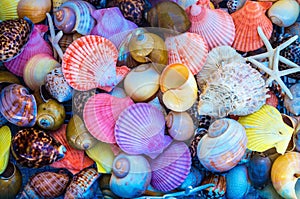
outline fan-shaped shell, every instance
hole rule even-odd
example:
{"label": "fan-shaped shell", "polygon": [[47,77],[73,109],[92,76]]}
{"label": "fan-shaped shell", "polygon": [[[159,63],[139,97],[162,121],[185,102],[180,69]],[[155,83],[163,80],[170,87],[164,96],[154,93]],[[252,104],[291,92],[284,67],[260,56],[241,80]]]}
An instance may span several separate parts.
{"label": "fan-shaped shell", "polygon": [[235,36],[235,28],[232,17],[226,12],[220,9],[216,9],[212,10],[206,6],[196,3],[186,9],[186,11],[191,22],[191,26],[189,32],[197,33],[203,37],[207,44],[210,51],[213,48],[218,46],[227,45],[231,46],[234,40]]}
{"label": "fan-shaped shell", "polygon": [[85,105],[83,115],[84,122],[88,130],[91,134],[93,136],[97,139],[104,142],[110,143],[114,143],[116,142],[114,134],[114,130],[115,124],[121,112],[128,107],[134,103],[129,97],[124,98],[120,98],[114,97],[108,94],[101,93],[95,95],[88,99],[87,103]]}
{"label": "fan-shaped shell", "polygon": [[280,113],[277,109],[272,106],[268,105],[264,105],[259,110],[254,113],[250,114],[246,116],[240,117],[238,121],[245,127],[248,140],[247,148],[253,151],[263,152],[275,146],[277,153],[284,154],[287,148],[292,136],[294,129],[289,126],[285,124]]}
{"label": "fan-shaped shell", "polygon": [[1,99],[0,111],[3,116],[10,122],[15,125],[25,127],[29,127],[34,125],[36,121],[37,117],[37,106],[36,101],[33,95],[31,95],[27,89],[21,85],[16,84],[12,84],[10,85],[5,87],[1,92]]}
{"label": "fan-shaped shell", "polygon": [[0,20],[3,21],[13,19],[17,19],[18,17],[17,10],[18,2],[21,0],[3,0],[0,2],[0,6],[2,9],[0,11]]}
{"label": "fan-shaped shell", "polygon": [[183,183],[189,172],[191,167],[191,158],[190,154],[189,149],[185,143],[181,142],[177,142],[175,141],[161,154],[155,159],[149,161],[152,171],[151,185],[156,189],[160,191],[170,191],[178,187]]}
{"label": "fan-shaped shell", "polygon": [[8,126],[4,126],[0,128],[0,175],[4,172],[8,164],[9,160],[10,149],[11,141],[11,132],[9,127]]}
{"label": "fan-shaped shell", "polygon": [[227,171],[236,166],[243,156],[246,150],[247,139],[245,130],[243,126],[236,121],[231,119],[224,118],[217,120],[211,124],[208,130],[208,134],[204,135],[198,144],[197,149],[197,154],[200,161],[203,166],[209,170],[215,172],[222,172]]}
{"label": "fan-shaped shell", "polygon": [[142,154],[146,154],[157,153],[161,152],[164,148],[164,139],[165,121],[164,116],[160,110],[153,106],[149,104],[145,103],[138,103],[130,106],[122,112],[116,122],[115,131],[115,135],[116,141],[120,148],[126,153],[135,155]]}
{"label": "fan-shaped shell", "polygon": [[258,34],[257,29],[260,26],[268,39],[270,39],[273,28],[272,22],[265,14],[266,10],[272,6],[272,2],[265,2],[247,1],[243,7],[239,10],[235,12],[231,15],[233,19],[236,31],[236,35],[232,47],[240,51],[246,52],[256,50],[263,46],[263,43],[261,39]]}
{"label": "fan-shaped shell", "polygon": [[168,64],[181,63],[187,66],[192,73],[194,75],[198,73],[202,68],[206,60],[206,59],[208,52],[208,48],[206,44],[206,43],[201,36],[195,33],[190,33],[186,32],[186,33],[171,37],[167,37],[165,41],[168,52]]}

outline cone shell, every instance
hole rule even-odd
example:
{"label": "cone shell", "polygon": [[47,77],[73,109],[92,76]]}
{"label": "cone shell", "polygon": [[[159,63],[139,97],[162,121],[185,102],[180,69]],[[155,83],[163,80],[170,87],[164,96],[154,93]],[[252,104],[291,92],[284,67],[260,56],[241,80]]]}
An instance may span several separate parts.
{"label": "cone shell", "polygon": [[121,112],[128,107],[134,103],[129,97],[124,98],[120,98],[114,97],[108,94],[101,93],[95,95],[89,99],[85,105],[83,114],[84,122],[86,127],[93,137],[101,141],[109,143],[114,143],[116,142],[114,134],[114,130],[115,124]]}
{"label": "cone shell", "polygon": [[37,0],[20,0],[18,4],[17,10],[19,18],[27,17],[34,23],[38,23],[42,21],[46,18],[46,13],[49,13],[51,10],[51,0],[45,0],[41,1]]}
{"label": "cone shell", "polygon": [[167,47],[168,53],[168,60],[169,58],[168,64],[181,63],[187,66],[192,73],[194,75],[198,73],[202,68],[206,60],[206,58],[208,54],[208,48],[206,44],[206,43],[201,36],[195,33],[190,33],[186,32],[177,36],[171,37],[167,37],[165,42]]}
{"label": "cone shell", "polygon": [[191,167],[191,158],[190,154],[189,149],[185,143],[181,142],[177,142],[175,141],[161,154],[155,159],[150,161],[150,165],[152,170],[152,174],[151,185],[156,189],[160,191],[170,191],[178,187],[183,183],[189,172]]}
{"label": "cone shell", "polygon": [[265,14],[266,10],[272,6],[272,2],[265,2],[247,1],[243,7],[239,10],[235,12],[231,15],[233,19],[236,30],[236,34],[235,39],[231,46],[237,50],[245,52],[252,51],[256,50],[263,46],[263,43],[257,32],[257,27],[261,27],[264,33],[269,40],[273,30],[273,26],[271,21]]}
{"label": "cone shell", "polygon": [[0,175],[4,172],[7,167],[9,160],[10,149],[11,141],[12,137],[10,129],[8,126],[4,126],[0,128]]}
{"label": "cone shell", "polygon": [[21,85],[16,84],[12,84],[10,85],[5,87],[1,92],[1,102],[0,111],[3,116],[10,122],[15,125],[25,127],[30,127],[34,125],[36,121],[37,115],[37,106],[36,101],[33,95],[30,95],[27,89]]}
{"label": "cone shell", "polygon": [[18,2],[21,0],[2,0],[0,3],[0,7],[2,8],[0,12],[0,21],[3,21],[13,19],[17,19],[18,17],[17,10]]}
{"label": "cone shell", "polygon": [[231,46],[234,40],[235,36],[235,28],[232,17],[226,12],[220,9],[215,9],[213,10],[205,6],[200,3],[196,3],[186,9],[186,11],[191,22],[191,26],[188,32],[196,33],[202,36],[206,42],[209,50],[213,48],[218,46],[227,45]]}
{"label": "cone shell", "polygon": [[277,109],[272,106],[268,105],[264,105],[261,109],[249,115],[242,117],[240,117],[238,121],[245,127],[248,140],[247,148],[253,151],[263,152],[275,146],[277,153],[284,154],[287,148],[292,136],[294,129],[286,124],[284,122],[280,113]]}

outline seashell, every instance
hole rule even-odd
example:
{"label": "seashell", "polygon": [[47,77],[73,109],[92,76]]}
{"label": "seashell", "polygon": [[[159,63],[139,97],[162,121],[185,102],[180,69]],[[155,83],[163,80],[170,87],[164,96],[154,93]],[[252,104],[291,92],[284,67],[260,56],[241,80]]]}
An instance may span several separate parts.
{"label": "seashell", "polygon": [[189,140],[194,134],[194,128],[193,121],[190,115],[186,112],[178,112],[170,111],[167,116],[166,119],[166,124],[168,128],[168,131],[171,136],[174,140],[183,141]]}
{"label": "seashell", "polygon": [[276,2],[275,2],[268,11],[268,16],[273,23],[281,27],[287,27],[293,25],[296,21],[299,15],[299,5],[297,1],[293,0],[280,0]]}
{"label": "seashell", "polygon": [[11,149],[13,155],[17,162],[26,167],[33,168],[37,168],[45,166],[50,164],[64,157],[64,153],[66,152],[66,148],[52,137],[43,131],[32,128],[25,128],[27,129],[19,130],[12,140]]}
{"label": "seashell", "polygon": [[21,188],[22,184],[22,176],[20,171],[13,163],[9,162],[7,166],[5,171],[0,175],[0,198],[11,199],[15,199]]}
{"label": "seashell", "polygon": [[235,12],[231,15],[233,19],[236,31],[236,35],[232,47],[240,51],[246,52],[253,51],[258,49],[264,45],[261,39],[258,34],[257,29],[259,27],[261,27],[264,33],[268,39],[270,39],[273,29],[272,23],[270,19],[265,15],[266,10],[270,8],[273,2],[263,2],[247,1],[243,7],[239,10]]}
{"label": "seashell", "polygon": [[72,33],[76,31],[78,33],[82,35],[89,35],[95,25],[95,20],[91,15],[91,14],[95,9],[90,3],[83,1],[76,1],[70,0],[72,1],[67,1],[62,4],[54,13],[54,23],[57,28],[65,33]]}
{"label": "seashell", "polygon": [[7,123],[8,122],[6,118],[0,113],[0,127]]}
{"label": "seashell", "polygon": [[0,21],[4,21],[13,19],[17,19],[18,17],[17,9],[18,3],[21,0],[2,0],[0,3],[0,7],[2,8],[0,12]]}
{"label": "seashell", "polygon": [[86,127],[93,137],[101,141],[109,143],[115,143],[116,141],[114,134],[114,130],[116,122],[121,112],[128,107],[134,103],[129,97],[124,98],[120,98],[114,97],[108,94],[101,93],[95,95],[88,99],[87,103],[85,105],[83,113],[83,119]]}
{"label": "seashell", "polygon": [[249,64],[243,63],[231,63],[223,66],[213,73],[206,79],[202,79],[201,75],[198,76],[198,82],[204,81],[206,85],[199,85],[203,90],[200,96],[198,107],[198,111],[199,115],[208,115],[216,117],[223,117],[229,114],[239,115],[238,116],[250,114],[258,110],[265,104],[267,96],[266,93],[268,91],[266,88],[265,82],[260,73],[256,70],[252,68]]}
{"label": "seashell", "polygon": [[227,5],[228,10],[230,14],[231,14],[242,8],[246,2],[246,0],[229,0],[226,5]]}
{"label": "seashell", "polygon": [[162,99],[165,106],[170,109],[177,112],[181,112],[185,111],[191,107],[196,100],[197,96],[197,88],[196,81],[188,67],[179,63],[171,64],[166,67],[163,71],[160,78],[160,89],[163,93]]}
{"label": "seashell", "polygon": [[[278,99],[276,95],[273,91],[269,91],[268,90],[267,95],[271,96],[266,99],[266,104],[270,105],[276,108],[278,105]],[[293,96],[295,96],[294,93]]]}
{"label": "seashell", "polygon": [[111,191],[109,183],[110,183],[111,174],[102,174],[99,178],[99,186],[102,194],[105,199],[118,199],[120,198]]}
{"label": "seashell", "polygon": [[190,143],[189,148],[192,160],[192,165],[199,169],[201,168],[202,170],[203,166],[200,163],[199,159],[198,158],[197,151],[197,147],[199,142],[203,137],[206,133],[207,135],[207,129],[199,128],[197,130],[196,128],[195,134],[191,142]]}
{"label": "seashell", "polygon": [[72,87],[69,86],[63,75],[61,67],[57,67],[59,68],[55,68],[48,73],[45,77],[45,87],[51,96],[59,102],[65,102],[72,99],[72,91],[73,91]]}
{"label": "seashell", "polygon": [[46,75],[55,68],[60,66],[60,65],[51,55],[47,54],[37,54],[30,58],[26,64],[23,72],[23,76],[25,83],[30,89],[34,90],[39,89],[40,86],[44,84]]}
{"label": "seashell", "polygon": [[85,168],[74,176],[69,186],[68,186],[64,197],[65,199],[70,198],[78,198],[82,199],[85,198],[89,198],[86,196],[90,194],[88,193],[91,192],[94,187],[93,186],[96,182],[99,177],[100,176],[95,168]]}
{"label": "seashell", "polygon": [[[201,163],[204,167],[210,171],[215,172],[222,172],[227,171],[231,169],[237,165],[242,158],[246,150],[247,139],[245,130],[241,124],[236,121],[231,119],[224,118],[214,121],[210,126],[207,133],[199,142],[197,148],[197,155]],[[225,143],[231,143],[229,144],[223,144]]]}
{"label": "seashell", "polygon": [[64,53],[69,45],[75,40],[81,37],[82,35],[78,33],[74,32],[76,33],[64,34],[63,35],[61,39],[60,39],[58,43],[63,52]]}
{"label": "seashell", "polygon": [[150,165],[146,158],[142,156],[134,155],[127,155],[123,153],[118,155],[115,159],[113,163],[113,171],[112,175],[110,179],[110,188],[113,193],[121,197],[128,198],[132,198],[137,197],[141,195],[145,192],[149,185],[151,180],[151,170]]}
{"label": "seashell", "polygon": [[35,24],[43,21],[46,17],[46,13],[48,13],[51,11],[51,7],[52,5],[51,0],[46,0],[42,1],[36,0],[20,0],[18,4],[17,11],[19,18],[27,17]]}
{"label": "seashell", "polygon": [[247,171],[247,167],[244,165],[238,165],[229,171],[226,176],[226,198],[230,199],[232,198],[236,199],[241,198],[245,198],[247,194],[250,189],[251,184],[248,178]]}
{"label": "seashell", "polygon": [[83,117],[83,113],[84,107],[89,98],[93,96],[96,92],[96,89],[91,89],[93,90],[85,91],[81,91],[73,90],[72,107],[73,114],[77,114],[81,119]]}
{"label": "seashell", "polygon": [[119,87],[115,87],[109,94],[115,97],[122,98],[128,97],[127,96],[124,89]]}
{"label": "seashell", "polygon": [[152,185],[154,189],[165,192],[170,191],[180,186],[184,181],[188,175],[191,168],[191,158],[189,150],[185,143],[181,142],[174,141],[168,148],[155,159],[149,160],[152,171],[151,185]]}
{"label": "seashell", "polygon": [[26,127],[30,127],[34,125],[36,121],[37,113],[37,105],[34,96],[30,94],[26,88],[21,85],[16,84],[12,84],[10,85],[5,87],[1,92],[1,102],[0,111],[3,116],[11,123],[17,126]]}
{"label": "seashell", "polygon": [[165,28],[174,31],[181,33],[185,32],[191,27],[191,23],[185,10],[176,3],[171,1],[164,1],[159,3],[148,11],[146,14],[146,18],[150,25],[153,27]]}
{"label": "seashell", "polygon": [[279,199],[283,199],[282,198],[277,192],[274,188],[271,182],[269,182],[268,185],[261,190],[260,189],[256,189],[258,194],[259,194],[260,197],[265,198]]}
{"label": "seashell", "polygon": [[198,73],[202,68],[206,60],[206,58],[208,54],[208,48],[205,41],[203,39],[200,35],[194,33],[190,33],[186,32],[186,33],[171,37],[167,37],[165,42],[167,47],[169,61],[168,59],[168,64],[181,63],[187,66],[192,73],[194,75]]}
{"label": "seashell", "polygon": [[9,160],[10,149],[11,141],[11,132],[9,127],[8,126],[4,126],[0,128],[0,175],[4,172],[7,167]]}
{"label": "seashell", "polygon": [[284,97],[284,105],[287,110],[291,113],[298,116],[299,115],[300,115],[300,83],[296,83],[290,87],[290,90],[293,96],[293,99],[291,99],[287,96]]}
{"label": "seashell", "polygon": [[203,181],[204,177],[205,177],[203,172],[202,172],[196,168],[192,166],[190,171],[188,175],[185,179],[183,183],[180,185],[179,189],[185,190],[189,188],[187,187],[195,187],[199,186],[202,181]]}
{"label": "seashell", "polygon": [[146,22],[145,21],[144,17],[145,9],[147,9],[147,1],[145,0],[118,0],[118,6],[123,15],[126,19],[131,21],[138,25],[139,26],[144,26],[142,25]]}
{"label": "seashell", "polygon": [[144,154],[148,155],[152,153],[160,153],[164,149],[163,142],[164,144],[164,139],[165,121],[164,116],[159,109],[149,104],[145,103],[139,103],[131,105],[127,108],[120,114],[116,122],[115,127],[115,138],[117,143],[121,149],[125,152],[129,154],[135,155]]}
{"label": "seashell", "polygon": [[97,144],[97,140],[90,134],[86,128],[82,119],[78,115],[74,114],[72,118],[69,121],[66,131],[66,137],[68,142],[70,146],[79,150],[88,150],[95,146]]}
{"label": "seashell", "polygon": [[[0,33],[1,37],[0,38],[1,42],[0,51],[0,61],[3,62],[10,61],[21,53],[28,42],[30,37],[30,35],[33,29],[33,23],[27,18],[23,18],[25,19],[21,19],[7,20],[0,23]],[[17,42],[14,41],[19,41]]]}
{"label": "seashell", "polygon": [[65,146],[67,150],[63,159],[57,161],[51,164],[50,166],[56,168],[65,168],[69,170],[73,175],[79,172],[83,169],[92,165],[94,162],[84,154],[84,151],[75,149],[70,146],[67,141],[66,134],[66,130],[67,126],[65,123],[61,128],[53,132],[51,132],[51,134],[54,138]]}
{"label": "seashell", "polygon": [[284,154],[290,141],[291,137],[293,133],[294,129],[284,123],[282,117],[280,113],[277,109],[272,106],[268,105],[264,105],[256,112],[239,118],[238,122],[242,124],[246,130],[247,138],[248,136],[248,141],[247,148],[253,151],[263,152],[275,146],[277,153]]}
{"label": "seashell", "polygon": [[235,28],[232,17],[226,12],[220,9],[215,9],[213,10],[208,7],[208,5],[201,5],[201,3],[196,3],[186,9],[186,11],[191,22],[191,28],[187,31],[201,35],[206,42],[209,50],[218,46],[228,45],[231,46],[234,40],[235,36]]}
{"label": "seashell", "polygon": [[212,184],[210,183],[215,184],[215,186],[207,188],[203,190],[201,196],[203,196],[205,198],[220,198],[225,195],[226,191],[226,179],[224,175],[222,175],[210,173],[209,175],[205,177],[201,184],[201,185]]}
{"label": "seashell", "polygon": [[43,129],[48,130],[56,130],[60,128],[64,122],[66,115],[65,109],[63,105],[59,104],[56,100],[50,99],[50,100],[46,102],[39,105],[38,108],[37,121],[37,125]]}
{"label": "seashell", "polygon": [[159,89],[159,81],[160,75],[155,69],[152,63],[148,63],[150,64],[142,64],[131,70],[125,78],[124,81],[124,89],[126,93],[130,98],[136,102],[140,102],[147,101],[153,98]]}
{"label": "seashell", "polygon": [[288,152],[283,155],[279,156],[275,161],[272,166],[271,173],[271,178],[273,185],[275,189],[281,197],[286,198],[297,198],[295,191],[295,186],[298,179],[300,170],[299,171],[300,166],[300,162],[299,161],[300,157],[300,153],[296,152]]}
{"label": "seashell", "polygon": [[[21,84],[19,79],[15,75],[8,71],[0,71],[0,84],[3,83],[19,84]],[[1,89],[1,85],[0,87]]]}
{"label": "seashell", "polygon": [[53,12],[57,11],[62,4],[68,0],[52,0],[52,8]]}

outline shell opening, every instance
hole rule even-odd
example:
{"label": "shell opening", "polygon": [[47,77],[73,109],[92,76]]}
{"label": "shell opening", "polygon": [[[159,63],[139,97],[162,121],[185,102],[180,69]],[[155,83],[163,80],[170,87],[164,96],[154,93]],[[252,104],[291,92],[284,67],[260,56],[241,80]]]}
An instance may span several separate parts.
{"label": "shell opening", "polygon": [[67,150],[65,146],[61,145],[58,149],[58,153],[59,152],[57,156],[57,158],[58,160],[64,158],[65,154],[63,153],[67,152]]}
{"label": "shell opening", "polygon": [[53,127],[55,123],[54,118],[48,115],[42,115],[38,117],[38,125],[43,128],[45,129],[49,129]]}
{"label": "shell opening", "polygon": [[275,24],[279,26],[283,26],[283,23],[281,19],[280,19],[276,16],[270,16],[270,20]]}
{"label": "shell opening", "polygon": [[168,128],[171,128],[173,124],[174,120],[174,116],[172,112],[171,112],[167,115],[166,120],[166,124]]}
{"label": "shell opening", "polygon": [[128,159],[126,158],[119,158],[114,164],[113,168],[113,172],[117,177],[121,178],[125,177],[129,173],[130,167],[130,163]]}
{"label": "shell opening", "polygon": [[166,67],[161,76],[161,80],[160,83],[162,92],[165,92],[170,89],[174,89],[178,88],[184,84],[187,80],[189,76],[189,71],[187,67],[185,65],[181,64],[173,64],[167,67]]}
{"label": "shell opening", "polygon": [[4,172],[0,175],[0,179],[7,180],[11,178],[15,175],[16,168],[15,165],[10,162],[9,162]]}
{"label": "shell opening", "polygon": [[60,22],[63,21],[64,16],[65,18],[65,14],[64,10],[61,9],[56,11],[55,10],[54,14],[56,18],[56,20]]}

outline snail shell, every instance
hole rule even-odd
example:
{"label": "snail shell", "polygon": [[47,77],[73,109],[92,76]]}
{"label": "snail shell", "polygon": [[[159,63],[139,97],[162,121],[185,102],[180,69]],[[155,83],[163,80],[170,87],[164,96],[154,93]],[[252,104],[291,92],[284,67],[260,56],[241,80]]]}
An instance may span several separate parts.
{"label": "snail shell", "polygon": [[111,174],[102,174],[99,179],[99,186],[101,191],[104,198],[105,199],[119,199],[119,197],[114,194],[111,190],[109,185],[111,176]]}
{"label": "snail shell", "polygon": [[0,175],[0,198],[11,199],[17,198],[16,197],[20,190],[22,185],[22,176],[19,169],[13,164],[14,163],[9,162],[7,167],[5,171]]}

